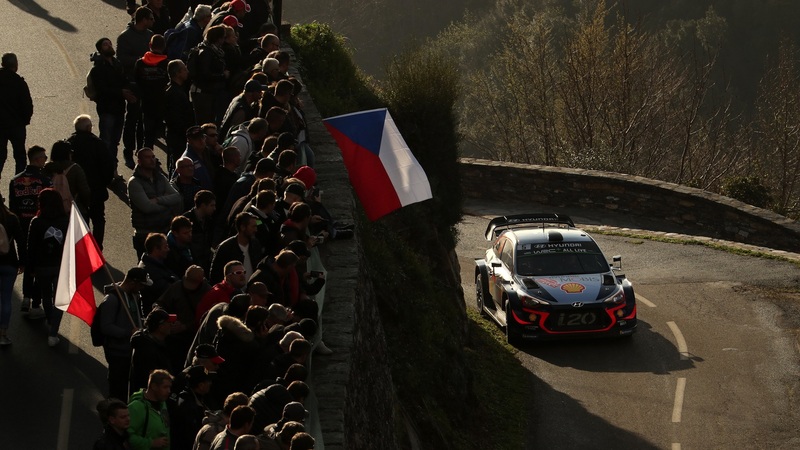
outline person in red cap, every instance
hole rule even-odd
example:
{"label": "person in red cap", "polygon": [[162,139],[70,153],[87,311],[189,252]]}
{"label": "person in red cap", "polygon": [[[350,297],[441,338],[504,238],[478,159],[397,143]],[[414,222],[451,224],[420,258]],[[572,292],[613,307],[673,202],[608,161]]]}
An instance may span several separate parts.
{"label": "person in red cap", "polygon": [[235,0],[229,3],[225,3],[219,8],[215,9],[211,20],[209,26],[225,24],[233,27],[233,25],[224,22],[224,19],[228,16],[233,16],[237,19],[237,23],[241,21],[250,10],[250,6],[243,0]]}
{"label": "person in red cap", "polygon": [[129,392],[133,393],[147,386],[148,377],[153,370],[162,369],[174,374],[168,349],[165,342],[171,331],[173,325],[177,320],[177,315],[168,313],[161,308],[155,307],[145,319],[145,329],[137,332],[131,337],[131,346],[133,350],[131,361],[131,368]]}
{"label": "person in red cap", "polygon": [[236,16],[232,15],[228,15],[223,18],[222,23],[235,29],[235,30],[238,28],[242,28],[243,26],[239,21]]}

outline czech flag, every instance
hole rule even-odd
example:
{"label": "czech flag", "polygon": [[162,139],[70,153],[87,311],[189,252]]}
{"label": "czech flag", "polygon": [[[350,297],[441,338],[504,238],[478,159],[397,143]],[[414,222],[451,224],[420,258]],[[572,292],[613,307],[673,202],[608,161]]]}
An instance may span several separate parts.
{"label": "czech flag", "polygon": [[408,147],[387,109],[382,109],[353,113],[324,119],[323,122],[339,146],[352,184],[370,220],[375,220],[401,207],[432,198],[431,189],[426,174]]}
{"label": "czech flag", "polygon": [[96,309],[96,305],[91,275],[102,267],[105,263],[104,258],[93,236],[89,231],[79,212],[77,207],[73,204],[71,209],[69,225],[65,238],[58,280],[55,295],[55,306],[59,309],[79,318],[91,326]]}

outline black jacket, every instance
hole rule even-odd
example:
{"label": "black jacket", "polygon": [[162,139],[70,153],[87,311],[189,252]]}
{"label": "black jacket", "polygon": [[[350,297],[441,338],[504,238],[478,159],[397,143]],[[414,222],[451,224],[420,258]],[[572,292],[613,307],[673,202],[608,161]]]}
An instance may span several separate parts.
{"label": "black jacket", "polygon": [[[244,254],[238,244],[236,235],[235,235],[221,242],[212,260],[209,276],[210,282],[214,284],[221,282],[224,278],[224,267],[228,262],[236,260],[244,263]],[[250,242],[248,249],[250,260],[254,266],[262,259],[262,244],[254,237]]]}
{"label": "black jacket", "polygon": [[172,369],[170,355],[165,343],[157,340],[145,331],[137,331],[131,338],[131,346],[133,351],[131,360],[130,389],[133,392],[146,387],[149,375],[152,370],[161,369],[174,373]]}
{"label": "black jacket", "polygon": [[281,277],[278,273],[273,270],[272,266],[275,262],[274,258],[268,257],[259,262],[257,267],[252,275],[248,278],[248,287],[256,282],[261,282],[265,284],[270,295],[266,304],[279,303],[288,307],[291,303],[289,296],[288,277]]}
{"label": "black jacket", "polygon": [[31,221],[28,234],[26,270],[35,270],[41,267],[59,267],[61,260],[64,241],[67,235],[69,216],[66,215],[55,218],[44,218],[40,216],[34,217]]}
{"label": "black jacket", "polygon": [[180,279],[180,277],[167,267],[164,263],[159,261],[147,254],[143,254],[139,263],[138,267],[145,269],[153,282],[152,286],[146,287],[141,291],[142,300],[145,313],[149,313],[152,306],[160,297],[167,288]]}
{"label": "black jacket", "polygon": [[[26,253],[26,241],[27,237],[25,232],[20,225],[20,221],[16,215],[12,214],[8,214],[2,222],[9,240],[9,252],[0,256],[0,265],[5,266],[10,266],[16,268],[24,265]],[[19,248],[19,254],[17,251]]]}
{"label": "black jacket", "polygon": [[90,71],[89,76],[96,91],[96,106],[98,114],[109,114],[124,115],[125,111],[125,100],[121,90],[130,88],[122,65],[118,59],[114,57],[109,61],[96,52],[89,58],[94,64]]}
{"label": "black jacket", "polygon": [[232,392],[243,392],[249,395],[255,384],[251,384],[251,369],[256,362],[254,357],[257,353],[258,345],[254,333],[240,320],[234,317],[223,315],[218,320],[219,331],[217,337],[216,350],[226,361],[219,367],[216,380],[212,383],[212,392],[214,397],[223,399]]}
{"label": "black jacket", "polygon": [[182,215],[188,218],[192,223],[192,241],[191,250],[194,262],[204,268],[205,273],[209,273],[212,256],[211,250],[214,224],[214,217],[208,217],[204,220],[198,219],[195,207]]}
{"label": "black jacket", "polygon": [[88,183],[91,189],[91,195],[92,201],[103,201],[109,198],[107,187],[113,178],[115,169],[115,163],[110,154],[105,143],[97,136],[90,132],[84,131],[76,131],[67,140],[72,146],[73,152],[73,161],[79,165],[87,175]]}
{"label": "black jacket", "polygon": [[128,434],[126,429],[121,436],[108,425],[105,426],[103,434],[94,442],[93,450],[130,450],[130,446],[128,440]]}
{"label": "black jacket", "polygon": [[216,93],[226,89],[226,80],[224,72],[226,70],[225,55],[222,49],[216,46],[207,44],[204,42],[198,46],[199,53],[194,57],[198,59],[195,64],[189,64],[190,68],[190,73],[194,87],[200,90],[201,93]]}
{"label": "black jacket", "polygon": [[144,56],[136,61],[134,65],[134,75],[141,101],[142,111],[146,114],[158,117],[163,117],[165,105],[165,89],[170,80],[168,74],[167,68],[169,61],[166,55],[162,55],[150,52],[146,52]]}
{"label": "black jacket", "polygon": [[17,175],[11,180],[9,188],[9,207],[20,219],[27,234],[27,226],[31,220],[36,215],[38,208],[38,196],[41,190],[53,186],[50,178],[44,175],[41,169],[35,166],[28,165],[24,171]]}
{"label": "black jacket", "polygon": [[33,103],[28,86],[23,77],[22,77],[12,70],[0,68],[0,128],[8,129],[28,125],[32,117],[33,111]]}
{"label": "black jacket", "polygon": [[178,85],[170,82],[167,86],[165,94],[165,120],[167,127],[167,134],[174,137],[177,143],[183,142],[185,146],[186,139],[185,136],[186,130],[195,124],[194,112],[189,97],[188,84]]}

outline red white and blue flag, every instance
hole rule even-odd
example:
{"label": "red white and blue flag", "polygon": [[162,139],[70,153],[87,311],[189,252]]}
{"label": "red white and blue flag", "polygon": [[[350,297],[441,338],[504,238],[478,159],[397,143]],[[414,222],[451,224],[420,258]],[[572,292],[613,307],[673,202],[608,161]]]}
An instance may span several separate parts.
{"label": "red white and blue flag", "polygon": [[96,309],[94,290],[90,276],[106,263],[99,247],[80,214],[77,207],[73,204],[71,209],[69,225],[65,238],[58,280],[55,295],[55,306],[59,309],[79,318],[91,326]]}
{"label": "red white and blue flag", "polygon": [[432,198],[431,188],[424,170],[409,149],[387,109],[379,109],[348,114],[324,119],[323,122],[339,146],[353,187],[360,200],[369,219],[374,220],[404,206]]}

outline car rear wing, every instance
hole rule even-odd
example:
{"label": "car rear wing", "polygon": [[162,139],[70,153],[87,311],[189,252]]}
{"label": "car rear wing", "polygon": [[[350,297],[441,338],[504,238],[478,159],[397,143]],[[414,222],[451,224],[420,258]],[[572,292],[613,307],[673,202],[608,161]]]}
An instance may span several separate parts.
{"label": "car rear wing", "polygon": [[557,224],[566,225],[570,227],[575,227],[574,223],[570,217],[562,214],[533,213],[531,214],[524,214],[505,216],[501,216],[491,219],[485,232],[486,241],[491,241],[501,230],[519,226],[524,226],[532,224]]}

